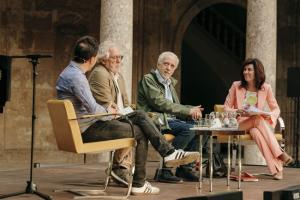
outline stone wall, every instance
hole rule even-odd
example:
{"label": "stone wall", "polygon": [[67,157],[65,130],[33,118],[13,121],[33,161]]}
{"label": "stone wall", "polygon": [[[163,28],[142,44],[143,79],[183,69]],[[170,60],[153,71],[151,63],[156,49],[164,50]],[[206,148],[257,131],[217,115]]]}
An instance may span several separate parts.
{"label": "stone wall", "polygon": [[[295,142],[293,139],[293,130],[295,123],[295,103],[292,99],[287,97],[287,71],[288,67],[300,67],[300,2],[297,0],[278,0],[277,31],[277,60],[276,93],[277,99],[281,109],[282,115],[284,119],[286,127],[286,138],[287,148],[289,152],[293,152],[293,143]],[[294,86],[298,88],[300,86]]]}
{"label": "stone wall", "polygon": [[[57,149],[46,105],[47,100],[55,97],[55,84],[58,75],[61,71],[68,63],[71,57],[74,42],[82,35],[88,34],[99,38],[100,15],[100,0],[78,0],[74,1],[70,0],[0,0],[0,54],[7,55],[48,54],[53,56],[53,58],[47,59],[41,59],[37,68],[38,72],[36,83],[36,117],[37,115],[35,134],[35,154],[34,161],[44,163],[83,162],[82,156],[59,152]],[[4,113],[0,115],[0,162],[2,166],[6,163],[18,162],[19,163],[29,163],[29,153],[31,138],[32,82],[32,66],[27,59],[13,59],[11,67],[12,71],[11,80],[11,100],[5,105]]]}

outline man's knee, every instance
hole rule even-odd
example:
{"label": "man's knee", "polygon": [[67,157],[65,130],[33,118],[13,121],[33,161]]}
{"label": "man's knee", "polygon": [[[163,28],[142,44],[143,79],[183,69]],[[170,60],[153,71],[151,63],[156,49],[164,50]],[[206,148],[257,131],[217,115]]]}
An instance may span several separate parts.
{"label": "man's knee", "polygon": [[179,120],[174,120],[176,121],[171,122],[173,121],[169,122],[169,124],[172,130],[180,132],[187,132],[184,134],[192,134],[192,132],[194,132],[189,129],[193,128],[193,124],[183,121]]}
{"label": "man's knee", "polygon": [[146,112],[142,110],[136,110],[135,113],[136,117],[145,119],[146,117],[147,119],[147,115],[148,116]]}
{"label": "man's knee", "polygon": [[182,129],[180,130],[178,135],[184,136],[190,138],[194,138],[195,136],[195,131],[190,130],[190,128],[188,127],[182,127]]}

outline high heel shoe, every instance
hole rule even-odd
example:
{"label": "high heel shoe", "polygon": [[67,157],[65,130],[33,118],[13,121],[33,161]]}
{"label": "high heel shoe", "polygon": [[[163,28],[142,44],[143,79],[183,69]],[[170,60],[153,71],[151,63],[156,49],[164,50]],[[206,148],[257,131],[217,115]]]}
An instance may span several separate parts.
{"label": "high heel shoe", "polygon": [[293,163],[294,161],[292,157],[290,156],[285,152],[283,152],[280,156],[280,158],[283,162],[284,165],[287,166]]}
{"label": "high heel shoe", "polygon": [[280,171],[278,172],[273,175],[273,179],[278,180],[282,180],[283,178],[283,171]]}

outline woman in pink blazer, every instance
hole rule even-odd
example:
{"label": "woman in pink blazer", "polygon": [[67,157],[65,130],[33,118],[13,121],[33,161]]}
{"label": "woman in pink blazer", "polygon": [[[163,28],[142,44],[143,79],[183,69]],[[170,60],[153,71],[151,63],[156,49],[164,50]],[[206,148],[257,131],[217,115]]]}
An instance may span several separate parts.
{"label": "woman in pink blazer", "polygon": [[[225,105],[225,111],[235,111],[242,115],[238,119],[240,129],[247,130],[255,141],[264,157],[271,173],[276,180],[279,180],[283,178],[283,164],[290,164],[293,160],[288,154],[281,149],[275,137],[271,127],[275,128],[277,118],[279,117],[280,109],[274,96],[270,85],[265,82],[265,76],[264,67],[260,60],[256,59],[247,59],[242,66],[241,77],[241,81],[234,81],[225,100],[224,107]],[[270,115],[250,115],[247,111],[250,107],[264,110],[267,105],[270,110]]]}

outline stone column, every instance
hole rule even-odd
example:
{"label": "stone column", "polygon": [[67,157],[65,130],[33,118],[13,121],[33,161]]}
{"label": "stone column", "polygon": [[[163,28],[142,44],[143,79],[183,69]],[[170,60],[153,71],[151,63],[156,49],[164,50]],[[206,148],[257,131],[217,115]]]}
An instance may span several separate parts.
{"label": "stone column", "polygon": [[132,57],[133,35],[133,0],[101,0],[101,8],[100,31],[100,42],[107,40],[109,40],[117,44],[120,49],[122,55],[124,55],[123,62],[122,73],[126,81],[126,87],[129,99],[131,100],[132,89]]}
{"label": "stone column", "polygon": [[[133,0],[101,0],[101,7],[100,30],[100,42],[108,40],[115,43],[120,49],[120,53],[124,56],[123,60],[122,73],[126,81],[126,88],[129,100],[131,103],[132,89],[132,58],[133,36]],[[97,156],[98,162],[108,161],[109,156],[108,152],[107,154],[101,154]],[[90,156],[86,159],[91,160],[95,160]]]}
{"label": "stone column", "polygon": [[[276,91],[276,59],[277,19],[277,0],[248,0],[247,7],[247,20],[246,43],[246,58],[255,57],[261,60],[265,68],[266,78],[267,83],[271,84],[274,95]],[[248,164],[261,165],[265,165],[265,161],[258,148],[256,144],[252,145],[246,145],[244,150],[244,163]]]}
{"label": "stone column", "polygon": [[276,55],[277,23],[277,0],[248,0],[247,7],[247,16],[246,51],[246,58],[252,57],[256,57],[261,60],[265,67],[266,76],[266,80],[272,87],[274,93],[275,95],[276,83]]}

